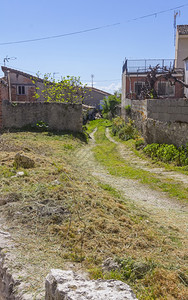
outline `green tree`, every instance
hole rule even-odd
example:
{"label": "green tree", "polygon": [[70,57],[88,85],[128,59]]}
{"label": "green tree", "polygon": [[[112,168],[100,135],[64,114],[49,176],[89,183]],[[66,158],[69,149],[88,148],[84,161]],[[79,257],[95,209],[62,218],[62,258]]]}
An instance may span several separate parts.
{"label": "green tree", "polygon": [[104,117],[110,119],[114,118],[117,114],[117,107],[120,105],[121,101],[121,95],[116,92],[115,91],[114,95],[111,95],[104,99],[104,104],[102,106],[103,110],[102,111]]}
{"label": "green tree", "polygon": [[82,84],[79,77],[70,76],[64,77],[59,81],[55,81],[54,77],[53,79],[51,75],[52,74],[45,74],[41,84],[39,86],[38,82],[38,78],[37,77],[33,79],[33,83],[36,85],[36,89],[35,98],[37,99],[41,98],[42,99],[46,102],[54,102],[77,103],[82,103],[86,90],[86,87],[82,85]]}

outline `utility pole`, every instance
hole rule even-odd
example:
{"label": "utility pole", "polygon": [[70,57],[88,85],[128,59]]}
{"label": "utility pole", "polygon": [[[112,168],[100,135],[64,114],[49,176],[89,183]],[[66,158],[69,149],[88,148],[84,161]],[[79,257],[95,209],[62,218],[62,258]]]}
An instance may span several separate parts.
{"label": "utility pole", "polygon": [[93,89],[93,80],[94,76],[95,75],[91,74],[92,87]]}

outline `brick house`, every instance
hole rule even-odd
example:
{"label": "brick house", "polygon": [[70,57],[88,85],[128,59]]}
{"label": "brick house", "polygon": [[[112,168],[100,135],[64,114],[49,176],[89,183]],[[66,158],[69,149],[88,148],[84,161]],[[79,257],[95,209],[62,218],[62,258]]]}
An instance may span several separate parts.
{"label": "brick house", "polygon": [[123,65],[122,76],[122,109],[125,104],[127,98],[132,100],[140,98],[140,93],[143,86],[144,86],[146,77],[150,66],[154,67],[158,64],[162,70],[158,72],[159,80],[155,84],[155,88],[158,94],[162,98],[183,98],[187,91],[180,83],[176,82],[174,86],[171,86],[168,80],[166,80],[161,76],[163,72],[163,66],[174,70],[177,78],[184,81],[185,79],[185,60],[188,55],[188,25],[177,25],[175,55],[175,59],[152,59],[154,60],[149,59],[147,60],[143,59],[139,60],[128,60],[126,59]]}
{"label": "brick house", "polygon": [[[183,97],[184,93],[184,89],[180,83],[177,83],[173,86],[171,86],[169,81],[160,76],[163,74],[162,67],[166,66],[173,69],[174,63],[174,59],[158,60],[128,60],[126,59],[123,66],[122,81],[122,91],[123,99],[126,98],[134,100],[135,99],[139,99],[140,97],[141,90],[145,83],[146,77],[150,67],[154,67],[158,64],[161,68],[161,72],[160,69],[158,73],[159,79],[155,84],[155,88],[159,96],[163,97],[163,98],[167,97],[174,98],[179,98]],[[177,72],[176,77],[183,80],[184,78],[184,69],[178,69]]]}
{"label": "brick house", "polygon": [[[2,66],[2,71],[4,72],[4,76],[3,78],[7,83],[7,89],[6,94],[2,95],[2,99],[10,100],[12,102],[31,102],[36,101],[36,98],[34,97],[37,86],[39,88],[39,92],[43,87],[43,80],[39,78],[38,77],[36,81],[36,76],[33,76],[29,74],[13,69]],[[35,83],[33,83],[34,78],[35,79]],[[7,95],[8,92],[8,97]]]}

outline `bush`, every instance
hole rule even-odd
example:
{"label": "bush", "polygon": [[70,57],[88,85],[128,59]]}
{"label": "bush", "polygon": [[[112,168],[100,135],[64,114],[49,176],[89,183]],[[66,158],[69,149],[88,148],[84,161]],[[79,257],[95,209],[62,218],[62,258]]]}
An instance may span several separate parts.
{"label": "bush", "polygon": [[145,153],[153,159],[161,160],[161,161],[169,163],[172,162],[180,166],[184,166],[188,165],[188,143],[186,146],[182,146],[178,148],[172,144],[168,145],[169,144],[158,144],[155,143],[148,145],[143,149]]}
{"label": "bush", "polygon": [[120,139],[124,140],[135,139],[138,134],[138,133],[135,127],[134,126],[134,120],[133,122],[130,118],[127,124],[122,118],[118,117],[113,120],[112,128],[112,132],[113,134],[118,136]]}
{"label": "bush", "polygon": [[143,138],[142,137],[138,137],[135,142],[135,148],[138,150],[143,149],[145,146],[145,142]]}

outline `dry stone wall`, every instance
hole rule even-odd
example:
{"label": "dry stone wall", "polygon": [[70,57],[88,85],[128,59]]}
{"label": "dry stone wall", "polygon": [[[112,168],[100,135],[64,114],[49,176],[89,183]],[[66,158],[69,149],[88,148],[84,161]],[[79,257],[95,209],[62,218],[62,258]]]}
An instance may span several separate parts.
{"label": "dry stone wall", "polygon": [[49,127],[49,129],[58,131],[65,130],[76,132],[82,132],[82,104],[53,103],[46,103],[42,102],[36,103],[11,103],[8,101],[4,100],[2,104],[2,128],[22,128],[28,125],[36,125],[40,121],[44,121]]}

